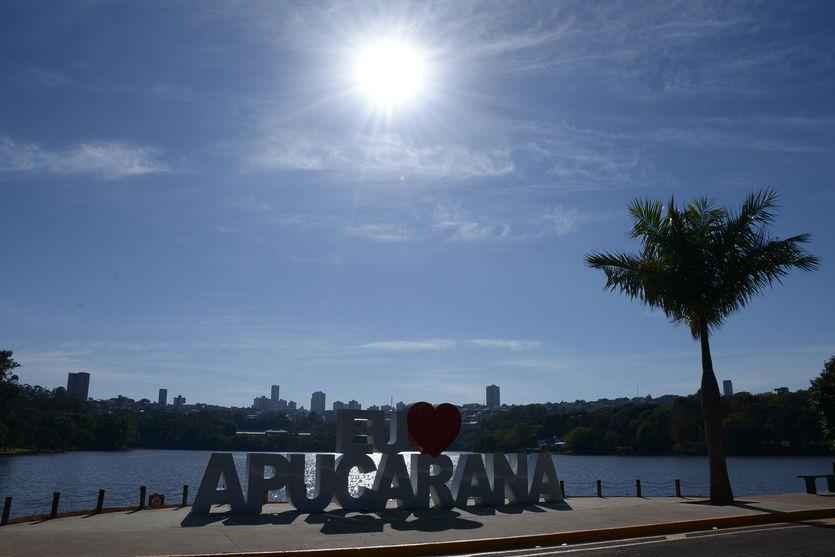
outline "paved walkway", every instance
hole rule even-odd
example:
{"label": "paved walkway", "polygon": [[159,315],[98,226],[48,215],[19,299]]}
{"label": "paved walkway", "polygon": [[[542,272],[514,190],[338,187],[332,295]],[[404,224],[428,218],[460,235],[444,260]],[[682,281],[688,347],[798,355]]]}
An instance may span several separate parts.
{"label": "paved walkway", "polygon": [[651,524],[831,508],[835,517],[835,495],[788,494],[784,495],[740,498],[735,506],[717,507],[701,504],[700,499],[658,498],[568,498],[563,505],[542,504],[519,507],[436,510],[411,512],[392,509],[377,513],[347,513],[337,510],[320,514],[301,514],[282,504],[265,505],[262,515],[191,515],[188,509],[159,509],[62,518],[33,523],[14,524],[0,527],[0,555],[8,557],[35,555],[39,557],[57,555],[69,557],[87,555],[118,556],[231,553],[426,543],[452,540],[493,538],[635,526]]}

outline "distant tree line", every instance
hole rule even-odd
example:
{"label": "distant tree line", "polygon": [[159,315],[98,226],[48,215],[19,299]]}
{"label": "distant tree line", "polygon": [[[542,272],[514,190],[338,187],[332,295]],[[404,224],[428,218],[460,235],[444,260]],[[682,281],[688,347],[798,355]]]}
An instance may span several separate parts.
{"label": "distant tree line", "polygon": [[[63,450],[120,450],[134,448],[271,451],[332,451],[335,443],[335,428],[311,415],[291,420],[279,413],[254,416],[242,409],[207,409],[192,411],[175,411],[172,407],[162,408],[148,403],[142,412],[131,410],[108,410],[98,402],[84,401],[68,395],[63,388],[48,390],[38,386],[21,385],[12,370],[18,367],[10,351],[0,351],[0,449]],[[287,430],[284,434],[251,436],[235,434],[238,430]],[[299,431],[310,435],[299,436]]]}
{"label": "distant tree line", "polygon": [[[68,396],[63,388],[48,390],[37,386],[21,385],[12,371],[17,367],[10,351],[0,351],[0,448],[44,450],[120,450],[134,448],[261,451],[333,451],[335,446],[335,422],[323,422],[314,414],[290,418],[280,413],[253,415],[245,409],[215,408],[181,411],[145,404],[145,411],[107,410],[100,405]],[[699,394],[673,398],[671,404],[633,403],[614,408],[554,412],[555,405],[532,404],[507,407],[479,424],[466,427],[450,449],[477,452],[514,451],[535,448],[541,439],[563,439],[570,451],[582,454],[706,454]],[[809,391],[781,389],[769,393],[753,394],[741,392],[722,400],[723,427],[728,454],[745,455],[825,454],[835,449],[835,358],[829,360]],[[272,435],[237,435],[237,431],[286,430]]]}
{"label": "distant tree line", "polygon": [[[588,411],[570,411],[550,415],[546,406],[536,404],[511,407],[493,416],[479,426],[466,429],[456,443],[459,449],[483,452],[516,450],[537,446],[538,440],[554,438],[562,439],[570,451],[581,454],[634,454],[638,455],[707,454],[699,396],[676,397],[670,406],[645,403]],[[752,394],[741,392],[721,401],[727,453],[737,455],[773,455],[826,454],[829,450],[816,413],[811,406],[808,391],[800,390],[793,392],[783,388],[771,393]]]}

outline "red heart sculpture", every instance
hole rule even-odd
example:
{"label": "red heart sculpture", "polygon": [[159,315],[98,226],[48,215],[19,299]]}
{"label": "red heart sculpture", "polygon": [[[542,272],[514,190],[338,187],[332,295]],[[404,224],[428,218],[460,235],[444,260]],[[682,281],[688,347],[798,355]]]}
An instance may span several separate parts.
{"label": "red heart sculpture", "polygon": [[419,402],[411,405],[407,414],[408,440],[422,453],[437,457],[455,440],[460,432],[462,423],[460,413],[456,406],[446,403],[434,406],[426,402]]}

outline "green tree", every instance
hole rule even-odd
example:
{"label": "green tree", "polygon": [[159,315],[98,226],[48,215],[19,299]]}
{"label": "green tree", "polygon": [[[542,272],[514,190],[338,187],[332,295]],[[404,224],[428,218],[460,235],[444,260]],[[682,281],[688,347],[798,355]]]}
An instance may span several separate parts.
{"label": "green tree", "polygon": [[2,350],[0,353],[0,447],[11,445],[11,437],[16,427],[15,404],[20,395],[20,390],[17,382],[19,377],[11,372],[20,365],[14,360],[12,351]]}
{"label": "green tree", "polygon": [[667,207],[657,200],[635,200],[628,207],[633,220],[632,238],[641,240],[641,253],[603,252],[589,254],[586,259],[588,265],[606,273],[606,288],[640,300],[651,308],[661,309],[672,322],[687,324],[694,339],[700,341],[702,365],[701,402],[710,466],[710,501],[714,504],[729,504],[734,501],[727,470],[722,432],[721,399],[713,368],[709,342],[710,333],[720,327],[729,315],[747,305],[751,299],[795,268],[811,271],[818,268],[820,260],[802,250],[810,235],[804,234],[780,240],[773,237],[769,229],[776,205],[776,193],[767,189],[748,195],[738,212],[716,207],[713,200],[699,197],[680,210],[672,199]]}
{"label": "green tree", "polygon": [[835,355],[826,362],[822,371],[818,377],[811,381],[811,386],[809,390],[810,403],[813,410],[817,415],[822,429],[827,441],[832,449],[835,449]]}
{"label": "green tree", "polygon": [[0,353],[0,383],[16,383],[18,379],[18,376],[13,374],[12,370],[20,366],[13,358],[13,351],[3,350]]}

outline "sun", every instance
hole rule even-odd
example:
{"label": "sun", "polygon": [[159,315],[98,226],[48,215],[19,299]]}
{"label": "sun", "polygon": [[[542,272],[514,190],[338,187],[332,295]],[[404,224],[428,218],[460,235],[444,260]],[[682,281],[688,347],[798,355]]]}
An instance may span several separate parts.
{"label": "sun", "polygon": [[360,94],[378,109],[392,110],[393,108],[414,102],[425,93],[427,73],[426,57],[423,51],[414,45],[397,40],[383,39],[362,45],[356,52],[353,71],[354,86]]}

